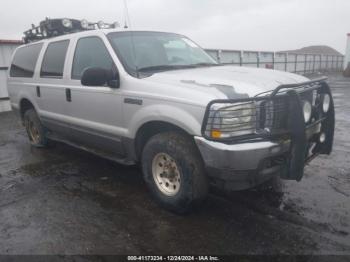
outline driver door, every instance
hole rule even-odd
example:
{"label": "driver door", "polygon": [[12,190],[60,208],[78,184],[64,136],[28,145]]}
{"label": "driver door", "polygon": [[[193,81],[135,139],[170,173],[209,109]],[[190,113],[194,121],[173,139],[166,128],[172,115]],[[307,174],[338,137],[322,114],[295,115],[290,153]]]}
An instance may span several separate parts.
{"label": "driver door", "polygon": [[81,85],[81,77],[84,70],[91,67],[98,67],[108,69],[116,68],[116,67],[103,40],[97,36],[90,36],[77,39],[73,54],[72,55],[70,80],[71,84],[66,91],[66,104],[70,118],[71,130],[71,135],[73,142],[104,155],[110,155],[125,156],[121,142],[122,130],[121,126],[122,120],[122,101],[120,89],[113,88],[106,86],[85,86]]}

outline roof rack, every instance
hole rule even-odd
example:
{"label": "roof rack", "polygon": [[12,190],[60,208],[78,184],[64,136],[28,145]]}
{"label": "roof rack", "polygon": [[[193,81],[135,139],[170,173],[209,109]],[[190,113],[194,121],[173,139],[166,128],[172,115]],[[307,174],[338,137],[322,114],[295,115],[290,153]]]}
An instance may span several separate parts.
{"label": "roof rack", "polygon": [[108,29],[120,27],[119,23],[117,22],[110,24],[102,21],[96,22],[89,22],[83,18],[83,20],[63,18],[59,18],[53,19],[47,18],[39,23],[39,27],[32,24],[32,28],[24,32],[24,36],[23,39],[24,43],[32,42],[50,38],[62,35],[80,32],[89,30],[102,29]]}

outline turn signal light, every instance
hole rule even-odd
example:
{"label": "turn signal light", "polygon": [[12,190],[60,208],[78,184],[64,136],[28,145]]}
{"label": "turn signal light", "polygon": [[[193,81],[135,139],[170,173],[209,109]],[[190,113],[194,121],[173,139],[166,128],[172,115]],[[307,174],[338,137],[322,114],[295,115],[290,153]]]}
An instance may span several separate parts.
{"label": "turn signal light", "polygon": [[222,135],[221,131],[217,130],[212,130],[211,133],[211,137],[214,138],[221,138],[221,134]]}

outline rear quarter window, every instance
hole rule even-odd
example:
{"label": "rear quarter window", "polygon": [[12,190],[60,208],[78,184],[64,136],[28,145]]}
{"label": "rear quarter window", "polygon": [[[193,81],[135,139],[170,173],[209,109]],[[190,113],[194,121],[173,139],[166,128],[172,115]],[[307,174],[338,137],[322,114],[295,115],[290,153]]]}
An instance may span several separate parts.
{"label": "rear quarter window", "polygon": [[19,48],[16,52],[13,59],[10,69],[10,77],[22,77],[29,78],[33,77],[35,68],[38,58],[40,52],[43,44],[39,43],[40,44],[35,44]]}
{"label": "rear quarter window", "polygon": [[43,59],[41,68],[40,77],[45,78],[62,78],[63,76],[64,65],[67,51],[69,43],[69,40],[63,40],[65,41],[54,42],[50,43],[47,48]]}

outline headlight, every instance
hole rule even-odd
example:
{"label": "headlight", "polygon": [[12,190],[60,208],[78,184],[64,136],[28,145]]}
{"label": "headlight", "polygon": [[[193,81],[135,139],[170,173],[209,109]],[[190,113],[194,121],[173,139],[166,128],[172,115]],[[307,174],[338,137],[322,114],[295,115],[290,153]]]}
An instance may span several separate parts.
{"label": "headlight", "polygon": [[312,108],[311,104],[307,101],[304,101],[303,104],[303,111],[305,122],[306,123],[310,121],[312,113]]}
{"label": "headlight", "polygon": [[105,23],[103,21],[99,21],[97,24],[99,29],[101,29],[105,28]]}
{"label": "headlight", "polygon": [[330,96],[327,94],[326,93],[323,97],[323,99],[322,108],[324,113],[327,113],[330,107]]}
{"label": "headlight", "polygon": [[219,139],[220,138],[227,138],[235,136],[243,135],[254,134],[256,130],[256,108],[254,102],[249,102],[247,103],[242,103],[234,105],[230,104],[231,105],[220,106],[216,104],[213,105],[210,110],[208,125],[206,130],[208,130],[207,135],[213,138]]}
{"label": "headlight", "polygon": [[326,134],[325,133],[321,133],[319,139],[320,142],[323,143],[326,141]]}
{"label": "headlight", "polygon": [[66,19],[66,18],[62,20],[62,25],[67,28],[71,28],[72,26],[72,21],[68,19]]}
{"label": "headlight", "polygon": [[84,29],[88,29],[89,28],[89,24],[87,20],[83,19],[82,21],[81,19],[81,27]]}

